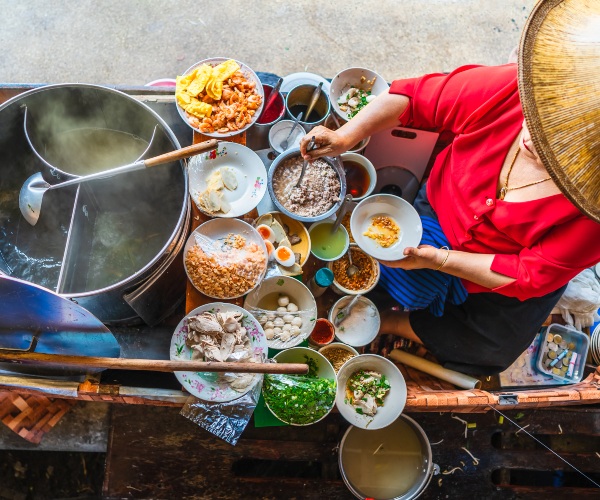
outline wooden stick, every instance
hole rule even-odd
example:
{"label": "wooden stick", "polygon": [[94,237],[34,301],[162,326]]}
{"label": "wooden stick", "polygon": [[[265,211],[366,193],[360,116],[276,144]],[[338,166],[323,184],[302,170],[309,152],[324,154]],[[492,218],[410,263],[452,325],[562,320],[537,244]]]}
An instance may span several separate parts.
{"label": "wooden stick", "polygon": [[218,146],[218,142],[215,138],[210,140],[206,141],[163,154],[155,157],[144,160],[146,167],[151,167],[190,157],[201,153],[207,151],[214,149]]}
{"label": "wooden stick", "polygon": [[37,364],[81,366],[110,369],[166,372],[183,371],[206,372],[260,373],[281,374],[307,374],[309,368],[307,364],[299,363],[281,363],[217,362],[185,361],[154,360],[118,358],[56,355],[52,354],[17,352],[6,352],[0,350],[0,360],[26,364]]}

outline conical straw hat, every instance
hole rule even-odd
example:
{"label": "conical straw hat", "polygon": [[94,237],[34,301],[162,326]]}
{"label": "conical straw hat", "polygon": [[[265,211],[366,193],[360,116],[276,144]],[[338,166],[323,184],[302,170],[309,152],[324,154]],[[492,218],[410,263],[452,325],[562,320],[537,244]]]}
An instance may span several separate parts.
{"label": "conical straw hat", "polygon": [[519,50],[519,92],[526,120],[533,142],[544,165],[559,188],[583,213],[600,223],[600,0],[541,0],[535,7],[529,18],[522,35]]}

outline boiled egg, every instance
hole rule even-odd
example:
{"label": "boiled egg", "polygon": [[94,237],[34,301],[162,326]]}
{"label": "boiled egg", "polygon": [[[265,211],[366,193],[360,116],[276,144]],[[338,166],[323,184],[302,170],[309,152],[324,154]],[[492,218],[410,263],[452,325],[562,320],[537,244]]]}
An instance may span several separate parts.
{"label": "boiled egg", "polygon": [[275,235],[271,228],[267,225],[263,224],[261,224],[256,227],[256,229],[264,240],[269,241],[272,243],[276,242],[275,241]]}
{"label": "boiled egg", "polygon": [[269,260],[273,260],[275,252],[275,248],[272,242],[268,240],[264,240],[267,251]]}
{"label": "boiled egg", "polygon": [[291,267],[295,262],[295,258],[293,253],[291,249],[285,246],[279,246],[275,251],[275,258],[279,264],[285,267]]}

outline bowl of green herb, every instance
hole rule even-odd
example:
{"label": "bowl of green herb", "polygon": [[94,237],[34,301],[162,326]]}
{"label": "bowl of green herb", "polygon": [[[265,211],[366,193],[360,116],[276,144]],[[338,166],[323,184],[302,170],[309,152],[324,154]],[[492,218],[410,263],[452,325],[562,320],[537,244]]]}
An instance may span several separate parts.
{"label": "bowl of green herb", "polygon": [[330,362],[321,354],[311,349],[303,347],[295,347],[280,352],[273,357],[276,361],[284,363],[306,363],[309,367],[309,373],[303,376],[291,375],[265,375],[263,386],[263,394],[266,405],[273,414],[280,420],[288,424],[298,426],[311,425],[325,418],[331,411],[335,404],[337,383],[335,372]]}
{"label": "bowl of green herb", "polygon": [[362,354],[354,357],[345,362],[338,372],[338,384],[336,396],[336,405],[341,415],[354,426],[366,429],[378,429],[386,427],[395,421],[403,411],[406,402],[407,390],[404,378],[398,367],[391,361],[381,356],[372,354]]}

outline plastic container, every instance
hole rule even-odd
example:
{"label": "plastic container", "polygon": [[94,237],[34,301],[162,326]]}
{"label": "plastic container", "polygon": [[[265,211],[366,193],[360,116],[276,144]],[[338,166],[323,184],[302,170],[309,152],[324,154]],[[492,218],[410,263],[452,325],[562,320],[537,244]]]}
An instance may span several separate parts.
{"label": "plastic container", "polygon": [[558,324],[551,324],[541,336],[537,359],[536,368],[540,373],[549,376],[562,383],[578,383],[582,379],[589,347],[589,339],[587,335],[574,329]]}
{"label": "plastic container", "polygon": [[309,281],[307,285],[309,289],[312,293],[314,297],[318,297],[322,295],[333,282],[334,280],[334,274],[330,269],[326,268],[320,268],[315,274]]}

